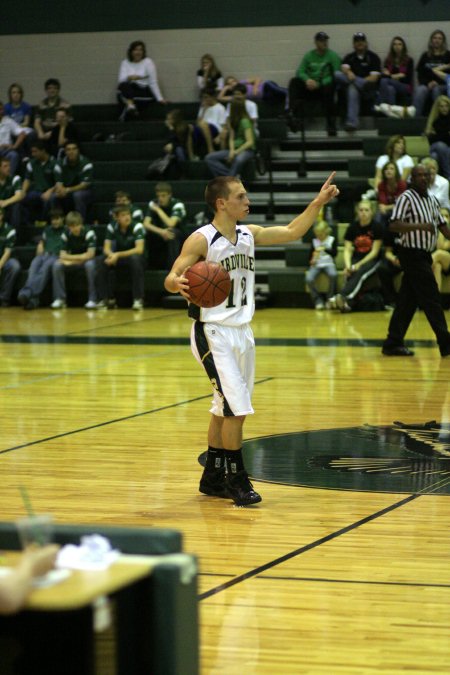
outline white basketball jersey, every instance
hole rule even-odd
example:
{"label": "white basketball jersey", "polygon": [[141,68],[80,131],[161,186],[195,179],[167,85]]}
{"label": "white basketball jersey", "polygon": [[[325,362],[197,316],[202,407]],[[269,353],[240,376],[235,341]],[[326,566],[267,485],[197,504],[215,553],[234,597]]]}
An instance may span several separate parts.
{"label": "white basketball jersey", "polygon": [[254,238],[250,230],[245,225],[236,225],[236,243],[234,244],[222,235],[211,223],[195,230],[206,238],[208,244],[207,261],[218,262],[229,272],[232,285],[229,297],[221,305],[211,308],[199,308],[191,304],[189,308],[189,315],[203,322],[215,322],[230,326],[240,326],[250,322],[254,314],[255,302],[254,298],[255,276]]}

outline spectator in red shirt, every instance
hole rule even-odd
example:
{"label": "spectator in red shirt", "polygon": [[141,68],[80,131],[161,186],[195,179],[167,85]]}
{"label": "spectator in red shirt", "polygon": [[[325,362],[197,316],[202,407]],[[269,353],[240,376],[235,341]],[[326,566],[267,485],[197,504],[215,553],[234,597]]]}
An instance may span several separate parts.
{"label": "spectator in red shirt", "polygon": [[407,185],[406,181],[402,180],[397,166],[394,161],[388,161],[383,167],[381,173],[382,179],[377,186],[379,220],[384,224],[387,225],[394,207],[395,202],[399,195],[403,193],[407,189]]}

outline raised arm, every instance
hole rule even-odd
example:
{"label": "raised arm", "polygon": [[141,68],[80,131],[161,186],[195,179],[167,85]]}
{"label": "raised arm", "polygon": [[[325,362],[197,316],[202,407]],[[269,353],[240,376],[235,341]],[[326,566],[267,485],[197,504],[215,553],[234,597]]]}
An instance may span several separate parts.
{"label": "raised arm", "polygon": [[285,243],[299,239],[309,230],[316,220],[322,207],[339,195],[339,190],[332,182],[335,176],[333,171],[323,185],[319,193],[310,203],[303,212],[299,215],[286,226],[271,226],[266,228],[255,225],[249,225],[257,245],[265,246]]}

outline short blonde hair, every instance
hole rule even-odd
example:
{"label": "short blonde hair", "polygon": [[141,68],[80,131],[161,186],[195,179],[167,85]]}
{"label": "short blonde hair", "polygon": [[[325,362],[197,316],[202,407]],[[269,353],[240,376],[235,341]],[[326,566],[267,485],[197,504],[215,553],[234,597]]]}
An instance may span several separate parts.
{"label": "short blonde hair", "polygon": [[331,229],[327,221],[325,220],[319,220],[314,224],[313,229],[314,233],[322,232],[322,231],[326,233],[327,235],[331,233]]}
{"label": "short blonde hair", "polygon": [[66,215],[65,222],[66,226],[71,227],[69,226],[74,226],[83,225],[83,220],[82,216],[79,212],[75,211],[71,211]]}

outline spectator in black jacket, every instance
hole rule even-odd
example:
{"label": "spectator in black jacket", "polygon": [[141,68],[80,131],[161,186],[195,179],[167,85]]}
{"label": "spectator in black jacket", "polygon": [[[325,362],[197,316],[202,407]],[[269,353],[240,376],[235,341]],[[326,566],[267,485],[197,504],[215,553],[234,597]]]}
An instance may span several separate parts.
{"label": "spectator in black jacket", "polygon": [[353,36],[354,51],[346,55],[342,61],[341,70],[334,73],[338,89],[346,89],[347,107],[345,127],[347,131],[352,132],[358,128],[360,104],[362,97],[374,104],[381,73],[381,62],[378,55],[368,49],[368,43],[365,33],[357,32]]}
{"label": "spectator in black jacket", "polygon": [[445,68],[450,66],[450,52],[447,48],[447,43],[445,34],[440,30],[436,30],[431,33],[428,45],[428,49],[421,56],[417,65],[417,75],[419,84],[415,90],[414,99],[414,105],[416,109],[416,116],[423,116],[426,105],[430,99],[434,102],[441,94],[445,93],[446,89],[445,81],[446,77]]}

